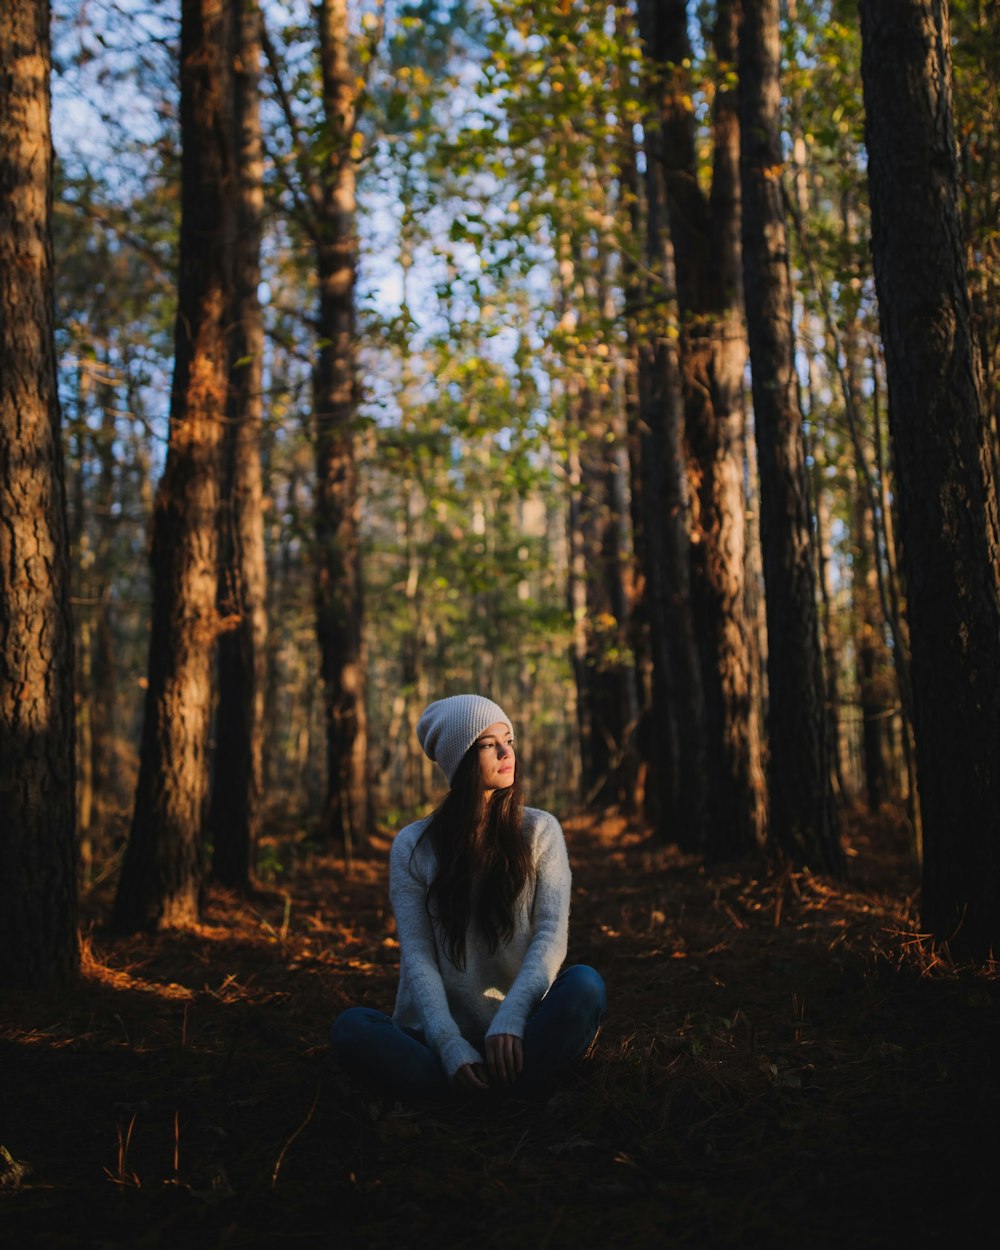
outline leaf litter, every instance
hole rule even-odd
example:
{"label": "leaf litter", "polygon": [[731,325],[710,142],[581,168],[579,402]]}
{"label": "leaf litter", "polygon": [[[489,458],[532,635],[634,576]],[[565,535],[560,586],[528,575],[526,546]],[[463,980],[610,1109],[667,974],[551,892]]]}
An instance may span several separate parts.
{"label": "leaf litter", "polygon": [[213,888],[202,926],[121,940],[103,930],[108,893],[89,897],[81,982],[63,993],[23,995],[0,1004],[4,1089],[0,1113],[0,1229],[11,1246],[338,1246],[578,1246],[781,1247],[955,1245],[987,1218],[998,1161],[1000,978],[996,964],[958,966],[920,934],[915,915],[915,877],[899,819],[886,809],[878,821],[855,813],[849,823],[851,877],[846,883],[759,860],[713,868],[614,819],[567,821],[574,885],[569,961],[596,965],[609,985],[609,1017],[587,1056],[544,1106],[487,1098],[451,1108],[386,1105],[337,1071],[325,1039],[335,1012],[358,1002],[391,1010],[398,957],[387,893],[387,837],[351,861],[302,852],[278,890],[260,889],[249,899]]}

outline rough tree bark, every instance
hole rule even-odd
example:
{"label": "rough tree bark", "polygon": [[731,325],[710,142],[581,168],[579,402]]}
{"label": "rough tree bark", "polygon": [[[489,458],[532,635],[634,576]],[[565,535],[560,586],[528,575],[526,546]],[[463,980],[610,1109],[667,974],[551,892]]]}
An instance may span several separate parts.
{"label": "rough tree bark", "polygon": [[838,872],[843,868],[831,786],[821,658],[802,425],[796,382],[787,235],[781,185],[782,154],[780,109],[778,0],[746,0],[739,43],[739,84],[743,218],[743,267],[761,496],[761,530],[769,652],[769,782],[772,838],[794,859]]}
{"label": "rough tree bark", "polygon": [[324,837],[341,842],[347,851],[368,829],[367,724],[362,623],[362,586],[354,423],[356,415],[355,335],[356,213],[355,169],[356,77],[349,60],[349,30],[346,0],[322,0],[317,7],[324,114],[329,149],[314,195],[319,292],[318,333],[320,341],[313,379],[317,477],[316,524],[317,552],[317,610],[327,730],[327,795],[322,823]]}
{"label": "rough tree bark", "polygon": [[0,751],[0,985],[33,987],[72,979],[79,964],[76,909],[74,739],[67,527],[55,361],[51,227],[53,157],[50,126],[50,40],[48,0],[9,0],[0,9],[0,313]]}
{"label": "rough tree bark", "polygon": [[235,150],[238,162],[238,218],[235,242],[233,305],[229,349],[229,386],[221,500],[219,610],[227,625],[219,640],[218,665],[219,702],[216,717],[214,768],[209,826],[213,834],[212,874],[221,883],[245,890],[250,884],[255,862],[263,781],[263,737],[267,630],[263,492],[261,462],[263,324],[258,296],[263,199],[259,88],[261,47],[260,12],[256,0],[242,0],[233,28]]}
{"label": "rough tree bark", "polygon": [[645,221],[633,214],[635,228],[645,228],[646,280],[630,288],[630,332],[633,337],[637,374],[637,398],[630,447],[633,496],[638,502],[632,520],[643,568],[644,600],[652,665],[652,705],[642,747],[653,763],[650,790],[657,834],[692,849],[700,849],[707,801],[707,752],[705,702],[691,598],[689,507],[683,448],[683,416],[677,356],[670,325],[675,284],[673,253],[667,228],[665,174],[661,155],[663,139],[658,97],[649,102],[645,126]]}
{"label": "rough tree bark", "polygon": [[981,957],[1000,950],[1000,530],[988,422],[981,392],[966,283],[958,201],[958,172],[952,109],[948,5],[937,0],[898,0],[889,6],[861,0],[864,87],[875,272],[888,378],[890,427],[895,461],[911,649],[914,722],[924,841],[922,920],[927,929],[957,952]]}
{"label": "rough tree bark", "polygon": [[231,302],[235,160],[232,148],[231,28],[234,0],[183,0],[181,11],[181,232],[174,372],[167,457],[154,505],[152,545],[153,612],[139,777],[132,825],[115,903],[114,925],[123,931],[191,923],[198,920],[203,869],[202,820],[207,788],[213,657],[219,622],[217,610],[220,451],[225,423],[229,360],[225,321]]}
{"label": "rough tree bark", "polygon": [[765,800],[759,725],[755,715],[755,674],[746,586],[745,424],[741,390],[747,346],[742,313],[740,241],[739,123],[736,94],[724,79],[737,57],[739,5],[723,0],[717,7],[713,40],[719,67],[713,111],[713,169],[710,196],[705,195],[698,182],[694,110],[684,67],[691,59],[686,0],[675,0],[663,5],[640,4],[640,25],[657,95],[660,124],[659,158],[662,164],[681,324],[680,369],[684,409],[684,438],[692,508],[691,583],[705,703],[708,768],[712,779],[699,840],[713,858],[755,850],[764,838]]}

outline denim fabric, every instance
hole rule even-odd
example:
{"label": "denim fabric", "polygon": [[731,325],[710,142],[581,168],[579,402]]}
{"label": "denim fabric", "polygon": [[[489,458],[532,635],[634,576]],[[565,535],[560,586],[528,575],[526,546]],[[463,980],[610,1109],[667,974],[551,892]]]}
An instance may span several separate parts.
{"label": "denim fabric", "polygon": [[[386,1095],[403,1100],[444,1100],[456,1095],[437,1056],[417,1031],[403,1028],[382,1012],[360,1007],[343,1011],[332,1024],[331,1039],[334,1052],[344,1070]],[[558,1072],[581,1056],[595,1036],[605,1013],[606,995],[603,979],[594,969],[582,964],[564,969],[529,1018],[523,1038],[524,1066],[520,1078],[505,1089],[514,1097],[535,1097],[545,1092]]]}

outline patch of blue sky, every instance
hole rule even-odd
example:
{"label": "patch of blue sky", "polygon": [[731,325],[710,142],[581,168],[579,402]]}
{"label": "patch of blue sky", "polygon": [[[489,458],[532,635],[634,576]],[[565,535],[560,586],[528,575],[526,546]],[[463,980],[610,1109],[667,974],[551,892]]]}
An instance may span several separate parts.
{"label": "patch of blue sky", "polygon": [[179,30],[177,4],[134,0],[54,0],[52,15],[53,64],[52,95],[53,138],[59,160],[70,168],[98,170],[114,194],[127,194],[141,185],[149,150],[175,122],[176,96],[174,60]]}

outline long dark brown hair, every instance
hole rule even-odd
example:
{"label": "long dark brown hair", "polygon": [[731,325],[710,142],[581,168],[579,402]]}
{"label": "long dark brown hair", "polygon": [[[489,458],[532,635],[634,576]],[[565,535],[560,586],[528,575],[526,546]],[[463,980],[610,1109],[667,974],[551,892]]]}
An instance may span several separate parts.
{"label": "long dark brown hair", "polygon": [[441,924],[449,959],[459,968],[465,967],[466,937],[471,925],[478,927],[491,954],[513,937],[516,906],[532,872],[530,848],[522,828],[523,802],[520,774],[516,762],[513,784],[486,797],[481,782],[478,743],[474,743],[457,768],[448,794],[433,815],[420,840],[428,838],[437,862],[437,874],[427,890],[426,907],[430,916]]}

